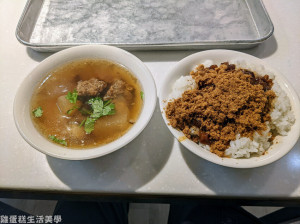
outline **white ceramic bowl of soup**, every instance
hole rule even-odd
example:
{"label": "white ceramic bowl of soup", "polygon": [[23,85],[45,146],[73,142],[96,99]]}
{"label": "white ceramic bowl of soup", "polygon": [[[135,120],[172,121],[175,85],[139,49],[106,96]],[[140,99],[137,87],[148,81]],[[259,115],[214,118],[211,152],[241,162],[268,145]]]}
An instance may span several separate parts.
{"label": "white ceramic bowl of soup", "polygon": [[[17,128],[21,135],[32,147],[45,154],[56,158],[72,160],[79,160],[90,159],[103,156],[123,147],[139,135],[149,122],[155,109],[157,96],[155,83],[150,71],[143,62],[129,52],[115,47],[103,45],[92,45],[90,46],[80,46],[67,49],[54,54],[43,61],[24,79],[17,92],[14,103],[14,117]],[[32,97],[35,90],[50,72],[70,62],[79,60],[82,59],[97,59],[110,61],[123,66],[138,80],[143,94],[143,104],[138,118],[132,127],[123,135],[110,143],[90,148],[82,149],[74,149],[62,146],[53,142],[45,137],[38,131],[33,123],[31,115],[32,111],[31,106]]]}

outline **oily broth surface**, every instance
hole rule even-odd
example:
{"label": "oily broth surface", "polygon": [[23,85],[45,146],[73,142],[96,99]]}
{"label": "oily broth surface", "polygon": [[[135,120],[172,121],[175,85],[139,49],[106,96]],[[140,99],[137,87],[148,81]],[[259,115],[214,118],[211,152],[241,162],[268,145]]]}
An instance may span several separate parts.
{"label": "oily broth surface", "polygon": [[[31,111],[40,106],[43,108],[43,116],[39,118],[31,117],[36,128],[48,139],[50,135],[55,135],[57,138],[66,140],[69,148],[89,148],[109,143],[117,139],[126,133],[132,126],[129,120],[137,121],[143,102],[140,95],[141,89],[137,79],[123,66],[109,61],[96,59],[85,59],[66,64],[51,72],[47,76],[38,86],[33,95],[31,103]],[[80,124],[86,117],[76,110],[72,116],[68,116],[66,112],[60,111],[57,102],[58,97],[65,95],[75,89],[79,80],[88,80],[92,78],[97,78],[110,84],[116,79],[121,79],[134,88],[132,100],[127,100],[122,96],[116,98],[111,101],[115,104],[115,114],[101,117],[96,122],[94,131],[90,134],[85,134],[83,127],[79,127]]]}

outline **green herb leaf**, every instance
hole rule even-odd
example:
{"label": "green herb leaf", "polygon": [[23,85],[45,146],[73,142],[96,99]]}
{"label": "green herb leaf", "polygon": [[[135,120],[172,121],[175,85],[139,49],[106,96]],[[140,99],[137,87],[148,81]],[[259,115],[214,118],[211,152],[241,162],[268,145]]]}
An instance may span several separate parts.
{"label": "green herb leaf", "polygon": [[73,106],[72,108],[67,111],[68,116],[73,110],[78,109],[80,108],[76,106]]}
{"label": "green herb leaf", "polygon": [[76,103],[78,95],[78,93],[76,89],[72,92],[68,92],[68,93],[66,97],[66,99],[67,99],[72,103]]}
{"label": "green herb leaf", "polygon": [[114,107],[115,108],[114,104],[109,100],[110,101],[101,101],[103,100],[99,97],[97,97],[90,99],[87,103],[91,105],[93,111],[90,117],[93,118],[98,119],[102,116],[111,115],[115,113]]}
{"label": "green herb leaf", "polygon": [[104,102],[104,107],[108,106],[111,102],[111,100],[108,100]]}
{"label": "green herb leaf", "polygon": [[86,120],[85,118],[80,124],[79,127],[82,127]]}
{"label": "green herb leaf", "polygon": [[56,138],[56,136],[52,135],[50,135],[49,138],[53,141],[57,143],[62,145],[67,146],[67,142],[65,140]]}
{"label": "green herb leaf", "polygon": [[90,117],[89,117],[85,120],[84,127],[86,133],[89,134],[94,130],[94,125],[97,120],[98,119],[103,116],[115,114],[115,106],[110,100],[106,101],[103,101],[100,97],[96,97],[89,100],[88,103],[91,106],[92,110]]}
{"label": "green herb leaf", "polygon": [[89,134],[94,130],[94,125],[96,121],[96,119],[88,117],[85,122],[84,127],[86,133]]}
{"label": "green herb leaf", "polygon": [[91,115],[91,118],[95,118],[97,119],[101,117],[102,115],[104,104],[100,97],[97,97],[90,99],[88,102],[89,105],[91,105],[93,111]]}
{"label": "green herb leaf", "polygon": [[107,100],[109,101],[104,101],[103,116],[110,115],[116,114],[115,113],[115,104],[112,103],[111,100]]}
{"label": "green herb leaf", "polygon": [[110,104],[106,106],[103,108],[103,116],[108,115],[110,115],[115,114],[115,110],[113,109],[115,109],[115,105],[114,104]]}
{"label": "green herb leaf", "polygon": [[40,107],[37,108],[32,111],[34,116],[38,118],[42,116],[43,112],[42,108]]}
{"label": "green herb leaf", "polygon": [[141,90],[140,95],[142,100],[144,100],[144,92],[142,91]]}

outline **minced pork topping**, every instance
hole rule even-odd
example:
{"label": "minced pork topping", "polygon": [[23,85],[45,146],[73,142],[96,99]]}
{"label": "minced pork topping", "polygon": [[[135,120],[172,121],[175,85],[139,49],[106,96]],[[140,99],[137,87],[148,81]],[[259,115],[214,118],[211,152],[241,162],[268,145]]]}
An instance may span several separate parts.
{"label": "minced pork topping", "polygon": [[252,139],[255,131],[260,134],[268,128],[266,122],[271,119],[270,112],[273,106],[272,101],[276,96],[273,90],[271,90],[273,83],[267,74],[262,77],[249,70],[243,69],[236,69],[236,65],[225,62],[219,66],[213,65],[209,67],[205,67],[201,64],[195,70],[190,73],[197,85],[197,89],[188,90],[183,93],[182,97],[168,102],[166,109],[166,116],[171,126],[182,131],[186,137],[197,143],[201,143],[210,145],[210,151],[222,157],[225,156],[225,151],[229,146],[231,141],[235,140],[237,134]]}

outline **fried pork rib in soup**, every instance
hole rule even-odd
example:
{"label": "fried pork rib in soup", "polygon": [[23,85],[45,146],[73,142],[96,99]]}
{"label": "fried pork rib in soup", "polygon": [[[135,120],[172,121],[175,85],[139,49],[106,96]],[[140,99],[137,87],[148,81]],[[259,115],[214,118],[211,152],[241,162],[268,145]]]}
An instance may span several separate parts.
{"label": "fried pork rib in soup", "polygon": [[40,84],[33,94],[31,105],[32,113],[32,119],[37,129],[49,140],[62,145],[73,148],[88,148],[109,143],[117,139],[126,133],[134,124],[138,118],[143,102],[141,98],[142,91],[137,79],[124,67],[109,61],[94,59],[85,59],[72,62],[61,67],[50,73]]}

